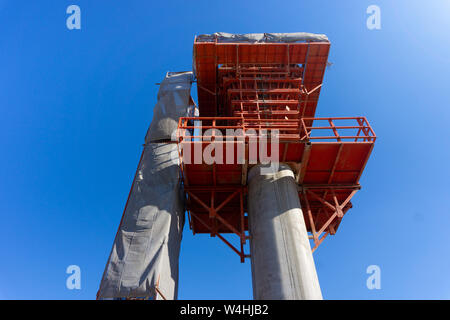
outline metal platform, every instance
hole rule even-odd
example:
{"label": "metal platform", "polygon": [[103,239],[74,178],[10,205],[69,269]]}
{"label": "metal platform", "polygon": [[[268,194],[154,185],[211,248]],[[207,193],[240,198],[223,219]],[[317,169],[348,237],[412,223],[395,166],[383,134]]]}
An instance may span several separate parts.
{"label": "metal platform", "polygon": [[[351,206],[350,198],[360,189],[359,180],[377,138],[365,117],[353,118],[324,118],[300,119],[301,126],[297,133],[283,134],[272,137],[278,140],[275,146],[280,156],[280,161],[289,164],[295,173],[299,188],[299,193],[307,227],[315,244],[314,250],[328,234],[335,234],[343,216]],[[247,230],[246,203],[245,199],[247,174],[249,168],[256,163],[262,163],[258,152],[253,152],[257,157],[251,157],[251,140],[255,138],[253,125],[249,128],[243,125],[242,118],[222,117],[201,117],[197,118],[181,118],[179,124],[178,142],[185,188],[188,200],[188,210],[190,225],[194,233],[209,233],[213,236],[222,237],[219,233],[234,233],[239,236],[243,245],[248,237],[245,233]],[[260,128],[256,130],[258,138],[261,130],[274,127],[263,120],[259,120]],[[228,129],[237,131],[242,134],[230,136],[217,134]],[[304,119],[316,123],[324,121],[329,125],[306,126]],[[204,161],[206,153],[218,156],[209,164]],[[194,158],[195,148],[202,157],[198,159]],[[340,125],[339,122],[354,122],[354,125]],[[330,131],[332,135],[324,134],[316,134],[316,131],[325,132]],[[267,148],[271,150],[273,141],[269,139]],[[233,247],[241,256],[245,256],[244,252]],[[204,133],[200,135],[190,135],[191,131]],[[280,132],[286,131],[279,125]],[[210,153],[207,148],[214,148]]]}
{"label": "metal platform", "polygon": [[[327,236],[335,234],[345,213],[352,207],[351,199],[360,188],[359,180],[373,148],[376,136],[365,117],[328,118],[314,118],[330,47],[330,42],[279,43],[222,43],[215,41],[194,41],[194,63],[196,71],[200,117],[180,118],[178,128],[178,146],[190,227],[194,233],[208,233],[221,239],[237,253],[243,262],[248,255],[244,251],[244,245],[249,238],[247,216],[247,172],[253,165],[267,162],[267,158],[276,157],[276,162],[288,164],[294,172],[299,186],[299,196],[307,228],[315,250]],[[239,239],[238,244],[234,244],[226,234],[236,234]]]}
{"label": "metal platform", "polygon": [[[254,69],[247,72],[248,80],[243,77],[239,81],[255,82],[255,75],[266,74],[273,78],[273,82],[284,83],[288,82],[295,83],[297,88],[303,87],[306,92],[311,92],[315,88],[319,88],[311,93],[307,101],[303,100],[305,117],[314,117],[323,78],[327,62],[330,45],[330,42],[280,43],[236,43],[202,42],[194,41],[194,60],[197,79],[199,108],[201,116],[226,116],[231,114],[224,111],[225,105],[220,102],[225,89],[234,78],[228,79],[227,71],[233,72],[236,66],[248,66],[253,65]],[[267,69],[276,66],[284,66],[278,69]],[[294,77],[287,77],[290,73]]]}

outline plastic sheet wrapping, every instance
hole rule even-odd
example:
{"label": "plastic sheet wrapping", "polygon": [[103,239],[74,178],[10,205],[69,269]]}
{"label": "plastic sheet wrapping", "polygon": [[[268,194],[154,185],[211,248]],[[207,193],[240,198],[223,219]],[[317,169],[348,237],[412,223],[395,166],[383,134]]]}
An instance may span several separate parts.
{"label": "plastic sheet wrapping", "polygon": [[216,40],[221,43],[278,43],[282,42],[284,43],[307,42],[319,42],[328,41],[327,35],[322,34],[318,34],[302,32],[290,33],[261,33],[239,34],[234,34],[219,32],[220,33],[198,35],[196,38],[196,41],[201,42],[210,42]]}
{"label": "plastic sheet wrapping", "polygon": [[146,143],[155,142],[159,142],[171,140],[172,136],[178,127],[178,118],[189,116],[194,113],[191,109],[196,107],[191,104],[190,94],[191,86],[193,79],[193,72],[168,72],[165,77],[165,79],[161,82],[158,94],[158,100],[153,111],[153,119],[148,130],[145,141]]}
{"label": "plastic sheet wrapping", "polygon": [[[155,298],[176,299],[177,295],[178,269],[178,263],[184,220],[184,198],[180,184],[177,145],[168,143],[153,143],[145,146],[129,198],[101,283],[98,298]],[[164,297],[156,293],[156,287]]]}
{"label": "plastic sheet wrapping", "polygon": [[158,299],[176,299],[178,288],[178,263],[184,220],[184,195],[180,182],[180,171],[177,144],[164,142],[170,140],[178,125],[178,119],[183,116],[192,116],[196,114],[196,107],[190,96],[190,92],[193,76],[193,72],[168,72],[160,86],[151,124],[145,138],[146,142],[122,219],[102,279],[97,297],[101,299],[127,298]]}
{"label": "plastic sheet wrapping", "polygon": [[152,299],[176,299],[178,288],[178,263],[184,220],[184,195],[180,182],[180,172],[177,145],[173,143],[166,143],[177,128],[179,117],[195,114],[195,106],[189,94],[193,77],[192,72],[168,72],[161,84],[153,114],[153,119],[145,137],[146,142],[119,228],[102,279],[97,297],[101,299],[133,298]]}

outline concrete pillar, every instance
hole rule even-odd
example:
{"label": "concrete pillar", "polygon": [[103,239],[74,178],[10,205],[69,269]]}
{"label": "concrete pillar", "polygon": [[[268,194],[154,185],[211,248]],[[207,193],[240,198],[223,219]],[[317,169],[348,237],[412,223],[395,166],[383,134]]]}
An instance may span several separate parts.
{"label": "concrete pillar", "polygon": [[248,175],[248,204],[252,276],[254,300],[260,300],[272,299],[277,300],[299,300],[322,299],[321,292],[299,199],[294,173],[289,166],[280,164],[279,171],[268,173],[269,167],[261,165],[252,167]]}

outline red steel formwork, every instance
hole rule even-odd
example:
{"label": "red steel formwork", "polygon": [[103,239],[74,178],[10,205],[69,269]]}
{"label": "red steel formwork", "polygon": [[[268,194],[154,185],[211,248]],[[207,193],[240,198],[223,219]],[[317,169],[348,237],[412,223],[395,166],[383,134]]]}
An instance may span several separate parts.
{"label": "red steel formwork", "polygon": [[[208,233],[221,239],[237,253],[243,262],[248,255],[244,251],[244,245],[249,237],[246,212],[247,172],[251,166],[266,161],[266,156],[276,155],[279,162],[287,163],[294,171],[299,187],[299,195],[307,228],[313,243],[313,251],[330,234],[335,234],[344,215],[352,205],[350,201],[354,194],[360,189],[359,180],[377,138],[365,117],[330,118],[314,118],[330,46],[330,42],[288,43],[220,43],[216,41],[204,42],[194,41],[194,57],[197,80],[200,117],[180,117],[178,129],[178,144],[190,226],[194,233]],[[227,233],[236,234],[239,238],[239,245],[234,245],[223,235]],[[209,155],[211,159],[204,158],[204,154]]]}

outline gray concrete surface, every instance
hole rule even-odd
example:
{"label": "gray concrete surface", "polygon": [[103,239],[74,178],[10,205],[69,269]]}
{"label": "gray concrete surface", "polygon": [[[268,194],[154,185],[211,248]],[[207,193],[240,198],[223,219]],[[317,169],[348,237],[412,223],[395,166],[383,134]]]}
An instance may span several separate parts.
{"label": "gray concrete surface", "polygon": [[294,174],[289,166],[281,164],[277,172],[267,173],[262,172],[268,166],[258,165],[251,168],[248,175],[248,202],[251,260],[254,300],[264,300],[268,299],[281,300],[299,300],[322,299],[322,295],[317,275],[305,224],[301,208]]}

